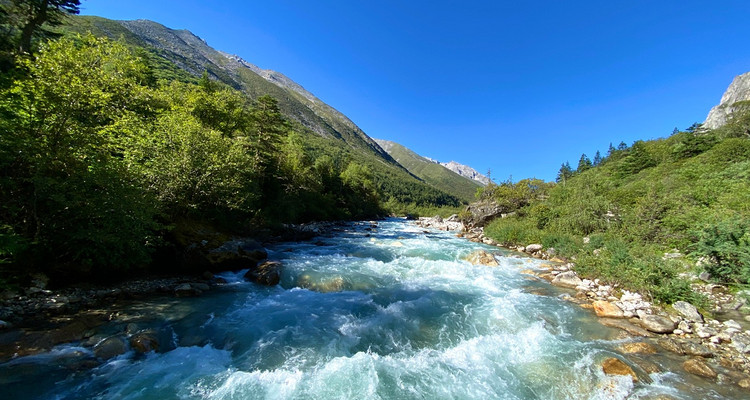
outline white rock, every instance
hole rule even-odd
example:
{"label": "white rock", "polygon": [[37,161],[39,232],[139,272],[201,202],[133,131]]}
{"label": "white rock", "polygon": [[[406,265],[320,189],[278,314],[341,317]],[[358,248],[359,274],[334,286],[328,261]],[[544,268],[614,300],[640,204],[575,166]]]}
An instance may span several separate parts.
{"label": "white rock", "polygon": [[733,320],[728,320],[723,323],[724,327],[732,329],[737,329],[735,330],[741,331],[742,330],[742,326],[737,322]]}

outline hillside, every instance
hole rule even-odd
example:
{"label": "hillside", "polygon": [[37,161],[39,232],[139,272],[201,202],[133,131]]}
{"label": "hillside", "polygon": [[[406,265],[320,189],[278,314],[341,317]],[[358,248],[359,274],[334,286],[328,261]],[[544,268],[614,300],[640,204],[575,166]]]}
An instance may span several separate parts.
{"label": "hillside", "polygon": [[95,35],[123,41],[136,49],[148,59],[157,78],[167,80],[181,80],[195,82],[205,72],[212,78],[241,91],[253,99],[263,95],[269,95],[278,100],[280,110],[302,134],[306,149],[315,157],[325,154],[335,157],[355,159],[371,168],[382,201],[395,203],[440,206],[457,206],[460,202],[456,196],[437,189],[419,180],[399,164],[348,118],[316,97],[301,86],[279,72],[262,69],[238,57],[212,48],[200,38],[186,30],[173,30],[155,22],[145,20],[127,21],[115,21],[98,17],[76,16],[68,19],[67,24],[60,29],[66,34],[83,34],[90,32]]}
{"label": "hillside", "polygon": [[417,154],[409,149],[397,143],[390,141],[378,139],[373,140],[400,164],[406,168],[409,172],[435,187],[468,202],[472,201],[475,198],[476,190],[482,186],[473,180],[466,178],[452,171],[440,164]]}
{"label": "hillside", "polygon": [[692,127],[663,139],[636,142],[631,146],[611,147],[607,155],[596,165],[582,163],[575,172],[562,166],[557,184],[543,185],[530,180],[491,186],[481,195],[484,200],[497,202],[505,213],[514,212],[514,216],[494,220],[486,229],[487,235],[502,243],[517,244],[541,243],[546,248],[554,248],[558,255],[575,258],[578,272],[585,276],[598,277],[647,294],[655,300],[669,303],[678,300],[699,302],[685,277],[707,271],[716,282],[742,284],[750,283],[750,138],[747,127],[750,123],[750,114],[734,114],[729,123],[711,131]]}

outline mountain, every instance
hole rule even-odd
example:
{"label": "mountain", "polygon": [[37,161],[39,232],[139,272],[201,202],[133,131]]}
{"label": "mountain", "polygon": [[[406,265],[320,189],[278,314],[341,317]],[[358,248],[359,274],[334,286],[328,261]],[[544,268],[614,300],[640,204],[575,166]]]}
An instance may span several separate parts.
{"label": "mountain", "polygon": [[719,104],[711,109],[704,123],[704,128],[711,129],[716,129],[726,124],[729,120],[730,115],[734,112],[745,102],[750,101],[750,72],[736,76],[723,95]]}
{"label": "mountain", "polygon": [[451,161],[447,163],[440,162],[441,165],[450,170],[461,176],[477,182],[484,186],[488,185],[490,183],[490,179],[488,177],[481,174],[474,169],[466,165],[464,165],[454,161]]}
{"label": "mountain", "polygon": [[204,72],[213,79],[224,83],[247,94],[252,99],[268,94],[278,100],[279,108],[302,135],[313,158],[326,153],[337,159],[354,159],[370,168],[382,199],[402,203],[458,206],[461,202],[458,197],[424,182],[412,174],[395,160],[346,116],[324,102],[295,82],[281,73],[261,68],[237,56],[212,48],[201,38],[186,30],[174,30],[155,22],[146,20],[118,21],[89,16],[74,16],[61,29],[63,34],[91,34],[125,42],[145,58],[151,66],[157,79],[176,80],[196,82]]}
{"label": "mountain", "polygon": [[[398,162],[413,174],[431,185],[467,201],[473,201],[476,191],[481,185],[477,182],[460,174],[433,160],[419,155],[400,144],[390,141],[378,139],[374,139],[376,143],[387,152]],[[452,165],[463,167],[476,173],[473,169],[451,161]]]}

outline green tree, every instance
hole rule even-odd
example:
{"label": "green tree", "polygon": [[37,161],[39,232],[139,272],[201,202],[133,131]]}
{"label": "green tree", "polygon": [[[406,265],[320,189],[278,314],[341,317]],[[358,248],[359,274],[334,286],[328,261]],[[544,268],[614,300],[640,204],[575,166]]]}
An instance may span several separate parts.
{"label": "green tree", "polygon": [[597,150],[597,151],[592,162],[592,166],[596,167],[600,165],[602,162],[603,160],[600,151]]}
{"label": "green tree", "polygon": [[576,171],[577,173],[581,173],[593,167],[592,161],[585,155],[587,154],[582,154],[581,159],[580,157],[579,162]]}
{"label": "green tree", "polygon": [[80,0],[7,0],[0,3],[6,26],[4,30],[5,38],[16,45],[18,53],[23,54],[31,53],[33,37],[42,36],[49,33],[42,28],[44,24],[55,26],[61,24],[63,16],[79,13]]}
{"label": "green tree", "polygon": [[564,162],[558,172],[556,179],[556,182],[560,183],[564,183],[575,174],[571,167],[568,161]]}

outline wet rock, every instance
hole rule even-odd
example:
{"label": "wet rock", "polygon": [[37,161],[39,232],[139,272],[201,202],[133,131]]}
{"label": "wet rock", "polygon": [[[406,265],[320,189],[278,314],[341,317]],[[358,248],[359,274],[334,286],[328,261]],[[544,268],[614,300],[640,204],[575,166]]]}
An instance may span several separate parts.
{"label": "wet rock", "polygon": [[671,339],[667,338],[663,338],[658,341],[659,346],[666,350],[680,355],[684,355],[684,351],[681,343]]}
{"label": "wet rock", "polygon": [[632,376],[633,381],[637,382],[638,378],[632,368],[619,359],[613,357],[605,359],[602,363],[602,368],[604,373],[608,375],[617,375]]}
{"label": "wet rock", "polygon": [[606,301],[594,301],[592,305],[595,312],[598,317],[613,318],[623,318],[624,314],[622,310],[614,304]]}
{"label": "wet rock", "polygon": [[714,353],[710,349],[703,345],[691,342],[685,342],[681,344],[684,354],[688,355],[701,357],[706,358],[710,358],[714,356]]}
{"label": "wet rock", "polygon": [[683,367],[686,372],[699,376],[710,378],[716,378],[717,374],[710,366],[700,359],[696,358],[685,361],[683,364]]}
{"label": "wet rock", "polygon": [[654,335],[644,329],[625,320],[619,319],[600,318],[598,321],[602,325],[621,329],[626,332],[634,336],[649,337]]}
{"label": "wet rock", "polygon": [[282,264],[277,261],[267,261],[256,267],[249,270],[244,276],[245,279],[260,284],[270,286],[277,285],[280,281],[280,271]]}
{"label": "wet rock", "polygon": [[130,346],[135,350],[140,353],[146,353],[152,351],[158,351],[159,347],[159,343],[158,341],[152,332],[142,332],[137,334],[136,334],[130,338]]}
{"label": "wet rock", "polygon": [[209,251],[207,255],[208,260],[214,270],[233,269],[240,269],[250,267],[267,258],[267,251],[258,242],[252,239],[244,238],[238,238],[223,243],[222,245]]}
{"label": "wet rock", "polygon": [[703,323],[704,319],[696,307],[689,303],[684,301],[676,301],[672,306],[679,314],[685,318],[690,321],[699,322]]}
{"label": "wet rock", "polygon": [[630,343],[624,343],[618,347],[618,350],[625,354],[654,354],[657,352],[654,346],[648,343],[642,342],[634,342]]}
{"label": "wet rock", "polygon": [[209,285],[204,283],[197,282],[195,283],[190,283],[190,286],[194,288],[203,292],[210,290],[210,289]]}
{"label": "wet rock", "polygon": [[571,288],[575,288],[580,285],[582,281],[577,275],[574,271],[566,271],[555,276],[555,277],[550,284],[561,287]]}
{"label": "wet rock", "polygon": [[474,265],[499,266],[498,262],[493,255],[483,250],[476,250],[467,256],[465,259],[469,262]]}
{"label": "wet rock", "polygon": [[649,331],[656,333],[670,333],[674,331],[676,327],[676,323],[669,318],[661,316],[655,315],[647,315],[643,314],[640,318],[639,322],[643,327]]}
{"label": "wet rock", "polygon": [[107,360],[125,353],[127,350],[127,344],[123,338],[116,336],[105,339],[94,348],[94,352],[95,356],[104,360]]}

